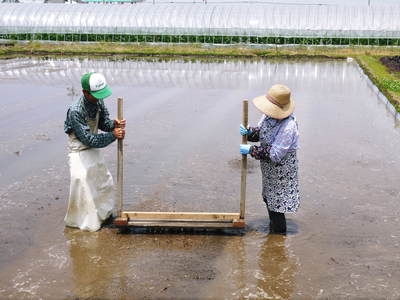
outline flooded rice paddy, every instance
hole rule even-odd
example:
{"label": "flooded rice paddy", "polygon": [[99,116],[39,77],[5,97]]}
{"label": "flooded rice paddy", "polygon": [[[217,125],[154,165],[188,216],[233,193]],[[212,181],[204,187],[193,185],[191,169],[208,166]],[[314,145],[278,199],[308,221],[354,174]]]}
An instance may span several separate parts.
{"label": "flooded rice paddy", "polygon": [[[0,131],[0,299],[280,299],[341,298],[396,299],[400,298],[400,217],[399,210],[400,188],[400,130],[393,116],[369,86],[358,70],[356,64],[343,61],[221,61],[141,60],[117,61],[78,59],[42,60],[25,58],[0,61],[0,87],[2,94]],[[68,105],[80,94],[80,76],[86,71],[104,72],[114,93],[106,102],[112,116],[116,115],[116,97],[123,97],[127,129],[124,152],[124,192],[126,209],[149,211],[202,211],[235,212],[239,211],[240,158],[238,151],[242,101],[264,93],[274,83],[285,83],[292,89],[301,136],[300,162],[301,206],[299,212],[288,216],[289,235],[269,235],[267,213],[261,198],[261,178],[258,162],[249,160],[246,215],[247,226],[244,232],[238,234],[215,232],[168,232],[120,234],[115,228],[106,227],[94,234],[64,227],[63,218],[66,210],[69,184],[66,144],[63,123]],[[116,174],[116,143],[103,150],[111,172]],[[250,103],[250,123],[255,125],[261,115]]]}

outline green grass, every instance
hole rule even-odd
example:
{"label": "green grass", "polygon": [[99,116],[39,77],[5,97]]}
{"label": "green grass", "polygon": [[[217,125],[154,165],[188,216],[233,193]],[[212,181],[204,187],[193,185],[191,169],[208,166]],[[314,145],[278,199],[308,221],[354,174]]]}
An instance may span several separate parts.
{"label": "green grass", "polygon": [[[173,44],[153,45],[146,43],[137,43],[133,44],[119,43],[97,42],[90,43],[68,42],[42,43],[38,41],[34,41],[26,43],[11,42],[6,46],[0,46],[0,54],[7,55],[15,54],[26,55],[34,54],[47,55],[102,55],[151,56],[194,56],[199,57],[208,56],[231,57],[279,57],[296,58],[301,57],[314,58],[318,57],[323,58],[345,58],[350,56],[369,55],[383,56],[386,55],[399,55],[399,49],[390,47],[358,47],[354,46],[340,47],[320,46],[316,47],[301,45],[289,47],[282,46],[278,47],[250,48],[243,45],[234,45],[227,47],[206,47],[201,44]],[[106,38],[112,38],[110,35]]]}
{"label": "green grass", "polygon": [[371,80],[379,89],[389,100],[399,113],[400,111],[400,81],[397,73],[389,71],[387,67],[383,65],[380,61],[381,56],[375,56],[361,55],[356,58],[358,62],[361,67]]}

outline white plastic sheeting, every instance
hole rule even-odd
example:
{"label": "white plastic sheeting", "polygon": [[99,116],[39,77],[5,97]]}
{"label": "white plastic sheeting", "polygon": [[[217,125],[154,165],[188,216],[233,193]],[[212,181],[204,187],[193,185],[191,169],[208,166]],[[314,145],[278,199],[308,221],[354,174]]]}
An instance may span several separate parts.
{"label": "white plastic sheeting", "polygon": [[200,4],[165,4],[153,5],[149,4],[127,5],[103,5],[89,4],[83,5],[47,4],[0,4],[0,33],[6,34],[19,33],[71,33],[94,34],[140,34],[173,35],[207,35],[308,37],[349,37],[358,38],[389,37],[396,38],[400,37],[400,5],[392,6],[354,6],[318,6],[265,4],[259,5],[234,4],[230,5]]}

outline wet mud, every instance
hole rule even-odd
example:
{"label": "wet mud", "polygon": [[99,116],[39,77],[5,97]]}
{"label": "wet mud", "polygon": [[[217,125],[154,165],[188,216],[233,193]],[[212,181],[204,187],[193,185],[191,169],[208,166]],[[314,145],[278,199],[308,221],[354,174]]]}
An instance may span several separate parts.
{"label": "wet mud", "polygon": [[[237,61],[201,62],[132,60],[120,61],[77,59],[53,60],[14,59],[0,61],[0,85],[2,92],[0,130],[0,299],[351,299],[398,299],[400,295],[400,231],[399,223],[400,133],[399,124],[369,87],[353,63],[338,61],[289,62],[281,61]],[[124,186],[125,208],[146,211],[202,211],[235,212],[239,210],[240,158],[238,151],[242,101],[263,94],[272,83],[284,83],[292,88],[301,135],[299,155],[300,169],[301,207],[297,213],[288,215],[288,236],[268,234],[267,213],[261,198],[261,178],[258,162],[249,159],[246,216],[246,229],[240,232],[193,231],[121,232],[108,225],[95,234],[64,227],[63,218],[66,210],[69,184],[66,145],[63,123],[67,107],[80,92],[79,81],[81,73],[97,69],[105,74],[114,93],[106,102],[112,116],[116,114],[116,97],[125,98],[124,113],[128,123],[124,149]],[[116,143],[102,150],[110,169],[116,179]],[[250,124],[256,125],[262,115],[250,104]]]}

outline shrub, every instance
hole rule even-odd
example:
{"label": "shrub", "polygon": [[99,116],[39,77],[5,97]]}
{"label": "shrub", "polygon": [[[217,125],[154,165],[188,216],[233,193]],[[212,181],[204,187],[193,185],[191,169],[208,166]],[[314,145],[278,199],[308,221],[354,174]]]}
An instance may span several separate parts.
{"label": "shrub", "polygon": [[58,33],[24,33],[12,34],[0,33],[0,39],[23,40],[48,40],[52,41],[95,42],[131,42],[142,43],[146,42],[169,43],[204,43],[227,44],[247,43],[256,44],[261,44],[316,45],[345,45],[386,46],[400,46],[400,38],[342,38],[336,37],[332,38],[324,37],[293,37],[271,36],[216,36],[194,35],[166,35],[156,34],[158,35],[134,34],[100,34]]}
{"label": "shrub", "polygon": [[222,43],[225,44],[231,44],[231,37],[229,36],[223,36],[222,39]]}
{"label": "shrub", "polygon": [[396,80],[384,78],[381,80],[382,86],[391,91],[398,92],[400,92],[400,80]]}
{"label": "shrub", "polygon": [[212,37],[213,39],[213,43],[217,44],[221,44],[222,42],[222,36],[214,36]]}

